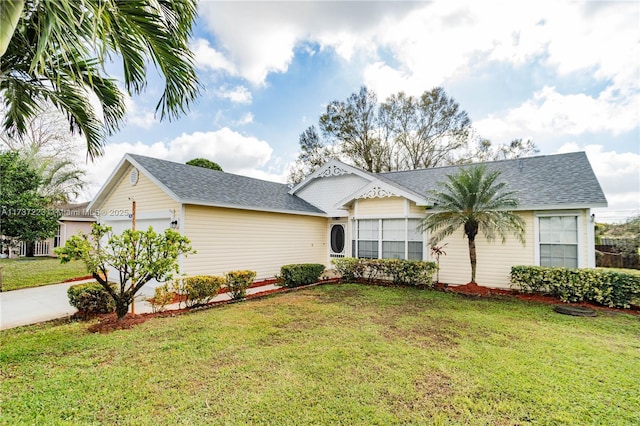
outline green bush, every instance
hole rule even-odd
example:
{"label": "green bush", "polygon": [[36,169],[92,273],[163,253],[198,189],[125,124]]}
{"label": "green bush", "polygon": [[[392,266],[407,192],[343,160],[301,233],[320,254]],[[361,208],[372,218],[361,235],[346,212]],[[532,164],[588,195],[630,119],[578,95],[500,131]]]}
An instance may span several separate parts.
{"label": "green bush", "polygon": [[342,281],[347,282],[358,282],[362,280],[364,275],[364,270],[365,266],[363,262],[367,259],[362,259],[350,257],[346,257],[344,258],[338,258],[332,259],[331,263],[334,265],[334,269],[339,273],[342,278]]}
{"label": "green bush", "polygon": [[526,292],[548,294],[559,298],[564,302],[575,302],[588,301],[611,307],[619,307],[628,308],[632,300],[640,295],[640,276],[611,271],[605,271],[593,269],[575,269],[532,266],[514,266],[511,270],[511,284]]}
{"label": "green bush", "polygon": [[437,266],[434,262],[430,262],[414,260],[388,259],[382,259],[382,266],[384,275],[390,277],[393,283],[401,285],[433,285],[433,275],[437,270]]}
{"label": "green bush", "polygon": [[252,284],[256,276],[256,271],[240,270],[238,271],[232,271],[225,274],[227,291],[234,300],[245,298],[247,288]]}
{"label": "green bush", "polygon": [[85,283],[73,285],[69,288],[67,292],[70,305],[76,308],[86,317],[95,314],[110,313],[115,311],[115,302],[111,295],[105,290],[101,284],[97,283]]}
{"label": "green bush", "polygon": [[291,264],[289,265],[285,265],[281,267],[281,278],[285,287],[296,287],[311,284],[316,282],[325,269],[325,266],[321,264]]}
{"label": "green bush", "polygon": [[174,284],[174,289],[178,290],[180,294],[185,297],[185,304],[188,308],[205,305],[215,297],[222,286],[226,282],[223,277],[206,275],[197,275],[199,276],[183,277],[174,281],[180,281]]}
{"label": "green bush", "polygon": [[434,262],[430,262],[414,260],[390,259],[369,259],[347,258],[332,259],[332,263],[336,271],[342,276],[342,280],[346,282],[372,282],[377,279],[387,280],[399,285],[433,285],[432,277],[437,270],[437,266]]}
{"label": "green bush", "polygon": [[164,285],[159,286],[155,288],[154,293],[154,297],[146,300],[151,304],[153,314],[154,313],[161,312],[165,310],[167,304],[168,304],[173,300],[175,293],[169,289],[169,285],[165,283]]}

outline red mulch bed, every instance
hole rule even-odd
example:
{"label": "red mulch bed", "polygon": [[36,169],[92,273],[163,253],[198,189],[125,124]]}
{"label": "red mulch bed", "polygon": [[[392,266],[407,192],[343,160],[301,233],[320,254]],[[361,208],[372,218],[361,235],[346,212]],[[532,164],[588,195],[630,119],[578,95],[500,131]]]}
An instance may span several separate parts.
{"label": "red mulch bed", "polygon": [[68,279],[64,281],[63,282],[65,283],[79,281],[89,279],[93,279],[93,277],[92,275],[89,275],[80,277],[72,278]]}
{"label": "red mulch bed", "polygon": [[[211,302],[203,306],[191,308],[174,309],[156,313],[147,313],[134,315],[129,314],[121,320],[118,320],[115,313],[101,315],[97,316],[98,322],[88,327],[89,332],[108,333],[115,330],[122,330],[131,328],[136,325],[142,323],[151,318],[175,316],[189,312],[202,310],[224,305],[239,302],[236,300],[227,300],[223,301]],[[259,298],[272,294],[291,291],[291,289],[284,287],[268,290],[247,295],[243,300]],[[278,280],[264,280],[252,284],[249,288],[264,286],[276,283]],[[321,283],[337,282],[336,279],[322,281]],[[296,289],[306,288],[320,283],[316,283],[309,286],[305,286],[297,287]],[[177,295],[171,303],[178,303]]]}
{"label": "red mulch bed", "polygon": [[[480,286],[475,283],[468,283],[464,285],[454,286],[447,286],[439,282],[435,288],[447,292],[451,292],[478,297],[505,296],[511,296],[521,300],[550,304],[565,304],[559,298],[546,295],[522,293],[515,290],[497,289]],[[579,302],[575,303],[565,303],[568,305],[587,307],[598,310],[625,313],[635,315],[640,315],[640,307],[632,305],[631,309],[613,308],[603,306],[588,302]]]}

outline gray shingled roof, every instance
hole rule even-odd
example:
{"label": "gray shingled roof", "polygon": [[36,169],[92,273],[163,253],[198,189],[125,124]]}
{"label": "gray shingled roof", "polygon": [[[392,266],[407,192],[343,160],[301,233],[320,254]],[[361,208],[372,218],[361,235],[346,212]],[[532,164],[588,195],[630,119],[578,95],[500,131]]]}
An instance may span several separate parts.
{"label": "gray shingled roof", "polygon": [[287,185],[247,177],[153,158],[139,155],[127,154],[169,190],[175,194],[182,203],[223,206],[254,209],[259,210],[314,214],[324,214],[323,211],[294,195],[288,193],[289,189]]}
{"label": "gray shingled roof", "polygon": [[[598,181],[584,152],[572,153],[524,158],[483,163],[490,171],[497,170],[501,172],[499,179],[507,183],[508,189],[518,193],[520,208],[556,208],[564,206],[586,206],[597,207],[606,206],[607,201]],[[456,174],[461,167],[470,167],[466,166],[453,166],[409,171],[382,173],[377,176],[402,186],[427,198],[430,191],[438,188],[437,182],[446,181],[446,175]]]}

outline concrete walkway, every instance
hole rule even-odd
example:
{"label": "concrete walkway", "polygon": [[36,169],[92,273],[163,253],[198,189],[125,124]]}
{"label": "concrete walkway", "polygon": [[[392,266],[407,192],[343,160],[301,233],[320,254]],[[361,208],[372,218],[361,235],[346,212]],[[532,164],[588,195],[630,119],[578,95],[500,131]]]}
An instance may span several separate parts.
{"label": "concrete walkway", "polygon": [[[73,285],[85,282],[92,282],[93,280],[80,281],[43,286],[0,293],[0,330],[3,330],[25,325],[35,324],[40,322],[63,318],[73,315],[77,310],[69,304],[67,294],[68,288]],[[148,291],[141,291],[142,296],[136,298],[134,309],[136,314],[152,312],[151,305],[144,300]],[[266,285],[248,289],[246,294],[251,294],[281,288],[274,285]],[[230,300],[230,296],[225,293],[217,296],[214,301]],[[167,306],[165,310],[178,309],[178,304]]]}

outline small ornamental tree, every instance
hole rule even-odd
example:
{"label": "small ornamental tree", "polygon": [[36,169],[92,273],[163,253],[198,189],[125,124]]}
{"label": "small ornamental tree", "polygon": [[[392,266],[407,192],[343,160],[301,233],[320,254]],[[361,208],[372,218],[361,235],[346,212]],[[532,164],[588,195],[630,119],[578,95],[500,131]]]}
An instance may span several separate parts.
{"label": "small ornamental tree", "polygon": [[[178,273],[178,256],[194,253],[187,238],[169,228],[162,234],[158,234],[150,227],[145,231],[126,230],[120,235],[113,234],[111,227],[94,223],[91,233],[71,237],[64,246],[55,250],[63,264],[72,260],[80,260],[84,262],[88,271],[104,288],[115,301],[118,320],[124,318],[137,292],[148,282],[153,279],[161,282],[171,279],[173,272]],[[111,267],[117,271],[119,283],[112,287],[108,281],[108,272]]]}
{"label": "small ornamental tree", "polygon": [[497,235],[504,243],[509,234],[513,234],[525,246],[525,224],[522,218],[511,211],[519,205],[514,191],[507,191],[507,183],[498,181],[500,171],[490,171],[483,165],[461,169],[457,175],[447,175],[447,181],[437,183],[440,189],[431,191],[431,201],[438,209],[433,213],[429,213],[420,221],[420,229],[432,233],[429,244],[433,246],[461,229],[468,240],[468,245],[471,268],[471,283],[476,283],[476,272],[477,260],[475,239],[479,232],[483,234],[488,241],[494,241]]}

